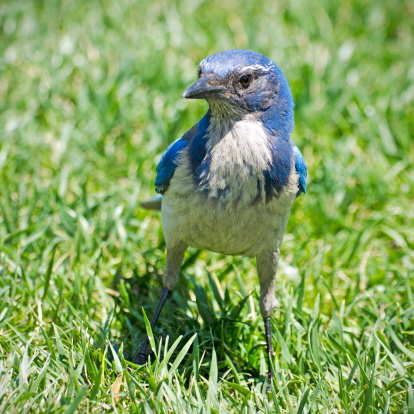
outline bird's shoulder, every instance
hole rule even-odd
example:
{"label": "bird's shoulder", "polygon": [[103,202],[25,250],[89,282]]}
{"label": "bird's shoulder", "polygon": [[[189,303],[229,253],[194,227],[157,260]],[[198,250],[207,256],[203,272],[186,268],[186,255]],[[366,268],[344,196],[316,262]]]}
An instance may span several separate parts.
{"label": "bird's shoulder", "polygon": [[174,174],[177,164],[177,159],[180,152],[188,146],[200,130],[200,121],[191,128],[180,138],[174,141],[164,152],[156,168],[157,173],[155,181],[155,188],[157,193],[163,194],[167,189]]}

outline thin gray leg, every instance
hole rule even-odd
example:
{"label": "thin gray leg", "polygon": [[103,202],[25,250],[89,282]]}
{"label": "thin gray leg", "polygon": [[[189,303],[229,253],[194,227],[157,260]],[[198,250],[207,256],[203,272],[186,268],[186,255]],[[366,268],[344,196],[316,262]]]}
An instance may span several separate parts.
{"label": "thin gray leg", "polygon": [[272,379],[273,377],[271,369],[272,353],[272,340],[270,319],[273,312],[278,303],[275,294],[275,286],[277,266],[279,257],[279,247],[274,251],[265,252],[257,257],[257,268],[261,291],[260,294],[260,309],[265,325],[266,340],[268,360],[268,378],[267,391],[270,392]]}
{"label": "thin gray leg", "polygon": [[[143,365],[148,362],[149,350],[149,339],[147,335],[139,350],[136,354],[132,362],[139,365]],[[153,329],[157,321],[164,304],[169,293],[168,288],[164,287],[162,294],[156,309],[153,317],[151,321],[151,329]]]}
{"label": "thin gray leg", "polygon": [[[183,243],[181,243],[172,248],[167,248],[167,256],[166,265],[164,270],[163,281],[164,287],[162,294],[151,322],[151,329],[153,330],[163,306],[169,293],[174,287],[177,282],[179,275],[181,265],[187,246]],[[142,344],[140,349],[135,356],[132,362],[139,365],[143,365],[148,362],[149,348],[149,340],[147,336]]]}
{"label": "thin gray leg", "polygon": [[273,377],[272,368],[271,370],[272,353],[273,355],[272,345],[271,324],[270,317],[266,317],[268,318],[264,318],[267,348],[268,362],[268,377],[267,392],[271,392],[271,385]]}

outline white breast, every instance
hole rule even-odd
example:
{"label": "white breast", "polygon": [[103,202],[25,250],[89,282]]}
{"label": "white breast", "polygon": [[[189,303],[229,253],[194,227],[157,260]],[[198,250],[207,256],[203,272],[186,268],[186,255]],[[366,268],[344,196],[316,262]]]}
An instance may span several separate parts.
{"label": "white breast", "polygon": [[265,195],[263,171],[269,168],[272,160],[267,136],[261,124],[250,116],[246,116],[236,122],[226,119],[211,122],[208,133],[209,139],[207,143],[207,148],[211,155],[211,162],[208,170],[201,175],[200,189],[207,192],[209,199],[218,199],[220,203],[232,205],[239,204],[248,205],[260,196],[264,200]]}

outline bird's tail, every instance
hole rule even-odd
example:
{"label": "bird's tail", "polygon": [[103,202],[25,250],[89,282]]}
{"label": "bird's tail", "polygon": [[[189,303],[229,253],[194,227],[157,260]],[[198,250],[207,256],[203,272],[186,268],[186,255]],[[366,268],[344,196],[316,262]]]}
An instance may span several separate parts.
{"label": "bird's tail", "polygon": [[162,195],[160,194],[156,196],[155,196],[148,200],[141,202],[141,206],[146,209],[151,210],[161,210],[162,202]]}

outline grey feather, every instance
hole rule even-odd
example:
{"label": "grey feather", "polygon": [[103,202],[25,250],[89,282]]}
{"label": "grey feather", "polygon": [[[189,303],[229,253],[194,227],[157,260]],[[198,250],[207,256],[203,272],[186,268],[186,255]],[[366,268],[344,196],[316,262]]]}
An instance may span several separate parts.
{"label": "grey feather", "polygon": [[148,200],[141,202],[141,206],[145,209],[152,210],[161,210],[162,204],[162,200],[163,196],[160,194],[158,195],[157,195]]}

